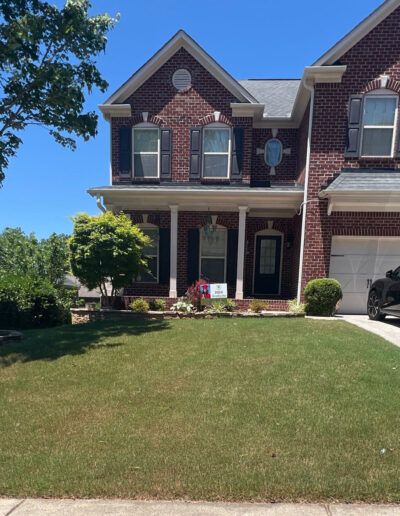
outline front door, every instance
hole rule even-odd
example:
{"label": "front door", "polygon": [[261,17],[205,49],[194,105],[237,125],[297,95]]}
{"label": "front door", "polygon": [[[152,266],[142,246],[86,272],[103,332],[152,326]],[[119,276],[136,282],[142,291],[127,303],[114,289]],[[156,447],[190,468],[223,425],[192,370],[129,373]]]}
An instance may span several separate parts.
{"label": "front door", "polygon": [[256,252],[255,263],[254,286],[254,295],[275,295],[279,294],[280,286],[280,274],[282,238],[281,236],[267,236],[261,235],[256,237]]}

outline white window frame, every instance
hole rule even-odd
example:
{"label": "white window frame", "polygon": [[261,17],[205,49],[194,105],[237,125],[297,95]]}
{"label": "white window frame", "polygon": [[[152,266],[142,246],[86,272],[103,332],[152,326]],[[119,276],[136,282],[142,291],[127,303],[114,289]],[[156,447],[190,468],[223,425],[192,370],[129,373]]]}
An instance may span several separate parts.
{"label": "white window frame", "polygon": [[[393,93],[380,89],[369,93],[364,96],[362,119],[361,129],[360,150],[360,157],[364,159],[394,158],[395,154],[395,146],[397,133],[398,115],[399,96],[393,92]],[[366,104],[369,98],[387,98],[396,100],[396,104],[393,125],[364,125],[364,119],[366,111]],[[364,132],[365,129],[392,129],[392,138],[391,151],[390,155],[366,155],[362,154],[363,150],[363,146]]]}
{"label": "white window frame", "polygon": [[152,258],[156,257],[157,259],[157,272],[155,281],[149,281],[135,280],[136,283],[145,284],[153,284],[151,285],[159,284],[159,277],[160,255],[160,246],[159,244],[160,230],[159,226],[149,223],[143,223],[145,222],[137,224],[137,225],[140,230],[157,230],[158,232],[157,249],[157,254],[155,255],[145,255],[147,259],[148,258]]}
{"label": "white window frame", "polygon": [[[202,177],[205,179],[219,180],[223,180],[230,179],[231,171],[231,160],[232,138],[232,132],[231,128],[227,125],[220,123],[211,123],[203,128],[203,140],[202,163]],[[228,152],[208,152],[204,151],[204,135],[207,130],[227,130],[229,131]],[[228,156],[227,165],[227,176],[206,176],[205,173],[205,166],[204,168],[205,161],[204,157],[207,155],[215,155]]]}
{"label": "white window frame", "polygon": [[[160,177],[160,129],[157,125],[143,122],[134,126],[132,129],[132,160],[133,178],[146,179],[159,179]],[[135,152],[134,143],[134,133],[136,129],[143,130],[158,130],[158,139],[157,152],[151,151],[153,152]],[[135,175],[135,155],[157,155],[157,176],[139,176],[139,177]]]}
{"label": "white window frame", "polygon": [[[202,276],[202,259],[222,259],[222,257],[212,256],[207,255],[203,256],[202,253],[202,232],[204,232],[204,227],[201,227],[199,234],[199,280]],[[220,283],[226,283],[227,263],[227,259],[228,237],[228,231],[226,227],[220,225],[216,225],[216,230],[223,230],[226,236],[225,239],[225,251],[223,259],[224,259],[224,280]]]}

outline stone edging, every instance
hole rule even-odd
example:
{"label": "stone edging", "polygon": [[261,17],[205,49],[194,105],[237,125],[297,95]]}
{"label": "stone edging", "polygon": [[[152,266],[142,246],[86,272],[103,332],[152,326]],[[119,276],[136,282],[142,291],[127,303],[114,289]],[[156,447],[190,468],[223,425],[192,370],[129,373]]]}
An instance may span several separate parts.
{"label": "stone edging", "polygon": [[305,313],[296,313],[277,311],[265,311],[261,313],[247,312],[198,312],[186,313],[170,311],[150,311],[143,313],[139,313],[128,310],[110,310],[106,309],[96,310],[89,310],[85,308],[71,308],[72,325],[101,320],[121,320],[154,319],[161,320],[177,318],[181,319],[185,318],[203,319],[228,318],[242,317],[249,318],[257,318],[282,317],[286,318],[305,317]]}

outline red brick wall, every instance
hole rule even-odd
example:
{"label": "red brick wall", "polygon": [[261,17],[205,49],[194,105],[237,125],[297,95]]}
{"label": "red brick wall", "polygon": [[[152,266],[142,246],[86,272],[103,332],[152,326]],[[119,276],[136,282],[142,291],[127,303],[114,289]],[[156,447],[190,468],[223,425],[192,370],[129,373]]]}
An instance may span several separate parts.
{"label": "red brick wall", "polygon": [[[149,121],[155,122],[161,126],[172,129],[172,181],[189,181],[189,160],[190,128],[207,124],[211,119],[206,119],[216,111],[221,112],[221,121],[234,126],[245,127],[243,181],[248,182],[250,177],[251,160],[252,118],[232,118],[230,103],[239,101],[227,90],[201,65],[185,49],[180,49],[177,53],[144,83],[126,102],[130,103],[132,107],[132,118],[112,118],[112,159],[113,183],[132,181],[118,177],[118,165],[119,155],[118,132],[119,127],[126,126],[131,127],[135,124],[142,121],[142,112],[149,112]],[[188,91],[179,92],[173,87],[171,79],[174,71],[179,68],[186,68],[191,72],[193,85]]]}
{"label": "red brick wall", "polygon": [[297,157],[297,149],[298,139],[297,137],[298,129],[280,129],[278,133],[277,137],[282,143],[284,149],[291,148],[291,155],[283,155],[282,162],[276,168],[276,176],[270,176],[270,167],[267,166],[264,159],[264,154],[257,154],[257,148],[264,148],[267,141],[273,137],[271,129],[253,129],[253,139],[252,162],[251,173],[253,179],[269,179],[276,183],[296,180]]}
{"label": "red brick wall", "polygon": [[[344,157],[347,126],[347,108],[350,95],[364,93],[379,86],[376,80],[381,74],[388,74],[393,81],[400,81],[400,7],[373,30],[345,55],[340,60],[340,64],[348,65],[341,84],[317,84],[315,91],[315,99],[307,213],[303,281],[303,285],[311,278],[328,275],[329,269],[329,258],[332,234],[359,234],[382,235],[389,233],[400,235],[398,215],[377,213],[373,214],[353,213],[327,215],[327,201],[319,201],[318,194],[324,184],[343,168],[400,168],[400,158],[371,160]],[[391,82],[388,86],[392,86],[398,90],[398,86]]]}
{"label": "red brick wall", "polygon": [[[299,251],[300,229],[300,217],[295,217],[291,219],[273,219],[273,229],[282,232],[284,236],[282,271],[282,297],[291,298],[295,296],[297,282]],[[189,229],[203,227],[207,222],[209,212],[180,212],[178,218],[178,276],[177,280],[178,296],[183,296],[188,286],[187,279],[188,233]],[[246,246],[244,292],[246,296],[252,296],[253,288],[254,244],[256,232],[268,228],[268,219],[248,217],[246,227]],[[125,296],[143,296],[158,297],[169,296],[169,285],[164,285],[148,283],[136,283],[125,289]],[[212,212],[212,215],[217,215],[217,223],[229,229],[237,229],[239,222],[239,214],[235,212]],[[148,214],[148,222],[164,228],[170,227],[170,214],[166,212],[156,212]],[[127,211],[135,223],[143,222],[142,214],[134,211]],[[236,284],[228,285],[228,297],[235,297]],[[288,250],[286,243],[288,236],[293,240],[292,247]]]}

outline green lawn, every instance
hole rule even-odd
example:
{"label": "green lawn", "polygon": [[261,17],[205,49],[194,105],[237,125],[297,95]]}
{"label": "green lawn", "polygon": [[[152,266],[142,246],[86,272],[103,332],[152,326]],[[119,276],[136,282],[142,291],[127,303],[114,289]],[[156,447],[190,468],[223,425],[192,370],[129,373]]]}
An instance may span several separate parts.
{"label": "green lawn", "polygon": [[105,323],[27,332],[24,342],[0,347],[0,456],[0,496],[73,496],[80,497],[181,498],[216,500],[287,500],[400,501],[400,350],[381,339],[344,323],[297,319],[220,319],[216,320],[179,320],[126,323]]}

